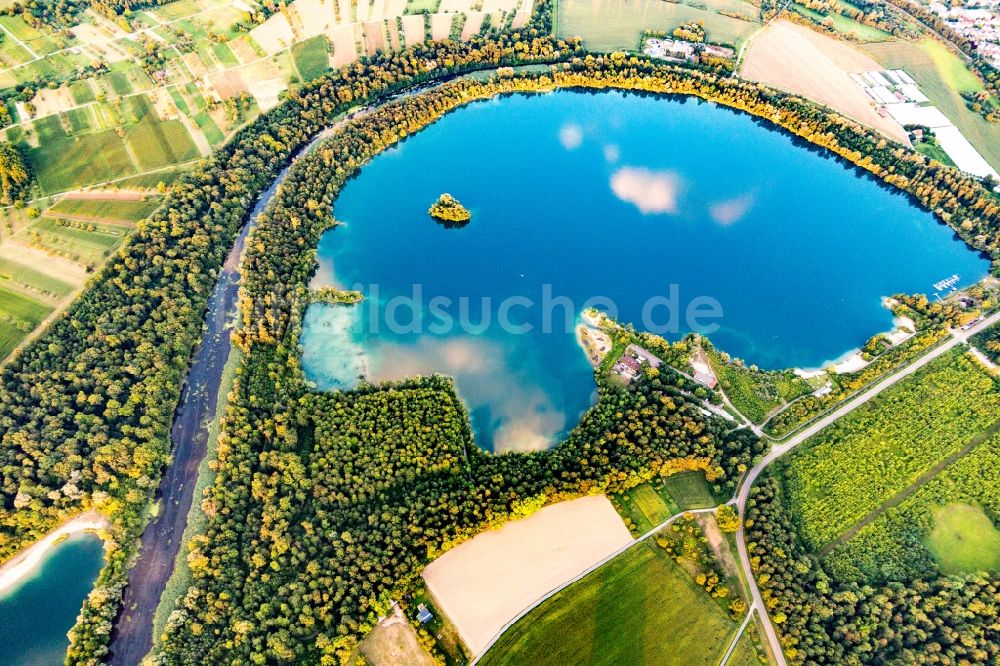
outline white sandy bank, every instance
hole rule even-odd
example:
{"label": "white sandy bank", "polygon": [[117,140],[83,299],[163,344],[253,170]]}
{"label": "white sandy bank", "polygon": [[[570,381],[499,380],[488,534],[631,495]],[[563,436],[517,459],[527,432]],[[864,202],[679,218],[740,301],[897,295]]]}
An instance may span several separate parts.
{"label": "white sandy bank", "polygon": [[105,529],[108,525],[108,521],[104,516],[96,511],[88,511],[64,523],[37,542],[22,551],[0,567],[0,594],[7,592],[32,574],[44,559],[47,552],[57,541],[66,536],[83,531]]}

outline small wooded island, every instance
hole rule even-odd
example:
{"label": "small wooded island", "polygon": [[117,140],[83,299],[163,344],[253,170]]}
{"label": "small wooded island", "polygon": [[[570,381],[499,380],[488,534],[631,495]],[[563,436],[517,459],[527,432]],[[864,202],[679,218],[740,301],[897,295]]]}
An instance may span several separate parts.
{"label": "small wooded island", "polygon": [[471,220],[471,213],[456,199],[447,193],[443,193],[438,199],[429,209],[429,213],[432,218],[447,225],[463,226]]}

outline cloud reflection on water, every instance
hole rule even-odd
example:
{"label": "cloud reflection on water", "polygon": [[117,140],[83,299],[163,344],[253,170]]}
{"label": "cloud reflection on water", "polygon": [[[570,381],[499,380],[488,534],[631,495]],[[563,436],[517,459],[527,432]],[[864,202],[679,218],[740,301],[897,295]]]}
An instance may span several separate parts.
{"label": "cloud reflection on water", "polygon": [[611,175],[610,186],[614,194],[621,200],[634,205],[644,214],[668,213],[673,214],[677,212],[677,199],[681,185],[681,178],[676,172],[668,170],[654,171],[641,167],[624,166]]}
{"label": "cloud reflection on water", "polygon": [[303,367],[308,369],[308,377],[321,390],[353,388],[363,373],[369,381],[401,380],[416,375],[430,375],[436,372],[453,377],[460,397],[471,411],[471,418],[480,420],[478,432],[492,433],[492,449],[496,451],[544,449],[552,445],[567,426],[567,414],[556,407],[547,393],[538,384],[537,375],[544,371],[535,359],[528,339],[514,341],[507,345],[479,336],[461,335],[444,338],[424,336],[411,343],[371,339],[366,345],[358,344],[351,333],[361,310],[353,307],[324,305],[308,309],[303,328]]}
{"label": "cloud reflection on water", "polygon": [[747,193],[731,199],[723,201],[716,202],[710,205],[709,211],[713,220],[722,225],[729,225],[741,219],[750,209],[753,206],[754,200],[753,194]]}

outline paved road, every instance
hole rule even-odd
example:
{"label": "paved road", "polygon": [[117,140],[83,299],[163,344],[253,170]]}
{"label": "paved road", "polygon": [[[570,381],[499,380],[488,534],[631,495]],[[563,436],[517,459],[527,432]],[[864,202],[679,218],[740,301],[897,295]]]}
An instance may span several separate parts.
{"label": "paved road", "polygon": [[879,381],[864,393],[854,398],[783,443],[774,445],[768,454],[755,465],[741,482],[736,498],[736,503],[742,525],[737,533],[738,552],[741,566],[744,570],[752,596],[751,611],[756,608],[759,612],[764,632],[778,666],[786,666],[786,661],[773,625],[769,618],[750,565],[742,522],[749,493],[758,476],[774,461],[842,417],[866,403],[882,392],[949,351],[958,345],[967,342],[968,338],[1000,320],[999,311],[968,331],[953,331],[949,340],[895,373]]}

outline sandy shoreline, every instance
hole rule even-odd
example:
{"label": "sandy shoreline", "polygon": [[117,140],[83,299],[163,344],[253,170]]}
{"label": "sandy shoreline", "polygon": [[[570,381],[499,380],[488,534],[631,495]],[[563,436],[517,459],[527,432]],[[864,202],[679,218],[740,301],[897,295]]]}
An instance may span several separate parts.
{"label": "sandy shoreline", "polygon": [[576,334],[577,342],[584,352],[590,365],[596,368],[601,364],[606,356],[611,350],[613,345],[610,335],[603,329],[602,322],[604,315],[591,311],[585,311],[579,316],[576,327]]}
{"label": "sandy shoreline", "polygon": [[20,552],[7,562],[0,566],[0,594],[6,593],[30,576],[38,567],[44,559],[49,549],[63,538],[72,534],[86,531],[103,529],[107,527],[109,523],[103,515],[96,511],[88,511],[67,521],[30,546]]}
{"label": "sandy shoreline", "polygon": [[[793,368],[794,373],[805,380],[826,374],[827,368],[831,368],[835,374],[844,374],[859,371],[870,363],[863,358],[861,348],[855,348],[846,352],[835,360],[823,364],[822,368]],[[882,333],[894,347],[915,336],[916,324],[911,318],[903,316],[893,316],[893,329]]]}

